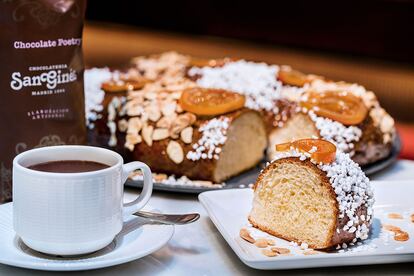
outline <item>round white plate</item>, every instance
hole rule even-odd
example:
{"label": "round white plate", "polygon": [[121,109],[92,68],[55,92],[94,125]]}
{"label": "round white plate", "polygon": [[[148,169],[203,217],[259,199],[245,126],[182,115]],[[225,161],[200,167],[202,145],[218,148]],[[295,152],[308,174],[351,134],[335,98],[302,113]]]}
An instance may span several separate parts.
{"label": "round white plate", "polygon": [[171,238],[174,232],[174,226],[170,225],[152,224],[148,221],[138,217],[132,216],[126,221],[122,230],[110,245],[101,250],[91,254],[81,256],[65,257],[51,256],[37,252],[27,247],[15,234],[13,227],[13,203],[0,205],[0,263],[13,266],[25,268],[41,270],[63,271],[87,270],[113,266],[135,260],[150,254],[156,251],[165,245]]}

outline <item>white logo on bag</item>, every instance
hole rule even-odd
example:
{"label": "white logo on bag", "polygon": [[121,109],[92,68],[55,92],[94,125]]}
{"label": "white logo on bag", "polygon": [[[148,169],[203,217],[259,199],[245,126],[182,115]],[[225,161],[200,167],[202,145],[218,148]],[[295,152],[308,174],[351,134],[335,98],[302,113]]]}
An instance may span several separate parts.
{"label": "white logo on bag", "polygon": [[30,76],[22,76],[20,72],[13,72],[11,76],[12,80],[10,83],[11,88],[16,91],[20,90],[25,87],[41,86],[45,84],[48,89],[52,89],[56,88],[58,84],[73,82],[77,80],[77,75],[75,70],[69,68],[69,72],[64,73],[60,70],[53,70],[46,72],[44,72],[38,75]]}

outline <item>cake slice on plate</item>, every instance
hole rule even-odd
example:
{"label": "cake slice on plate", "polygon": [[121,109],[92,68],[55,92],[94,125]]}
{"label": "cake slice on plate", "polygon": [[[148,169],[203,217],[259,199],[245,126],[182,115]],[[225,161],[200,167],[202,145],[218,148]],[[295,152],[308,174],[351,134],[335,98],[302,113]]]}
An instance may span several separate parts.
{"label": "cake slice on plate", "polygon": [[357,164],[350,159],[349,155],[336,150],[336,146],[327,141],[318,139],[302,139],[294,142],[276,145],[278,153],[275,159],[260,174],[254,187],[254,193],[253,206],[249,216],[249,221],[253,226],[278,237],[299,243],[306,243],[311,249],[328,249],[338,245],[354,243],[359,239],[367,239],[372,219],[373,193],[368,179]]}

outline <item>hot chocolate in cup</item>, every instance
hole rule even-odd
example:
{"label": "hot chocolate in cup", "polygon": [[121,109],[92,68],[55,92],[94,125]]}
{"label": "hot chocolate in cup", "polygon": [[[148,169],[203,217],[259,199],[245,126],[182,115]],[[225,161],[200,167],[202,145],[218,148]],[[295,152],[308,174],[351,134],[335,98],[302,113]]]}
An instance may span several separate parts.
{"label": "hot chocolate in cup", "polygon": [[[111,243],[115,237],[122,229],[124,218],[142,209],[150,199],[153,185],[151,171],[146,164],[139,162],[124,164],[121,156],[115,152],[102,148],[86,146],[54,146],[30,150],[20,154],[13,159],[13,211],[14,229],[18,237],[29,247],[40,252],[56,255],[74,255],[91,253],[103,248]],[[86,161],[100,163],[102,167],[81,172],[52,172],[39,170],[35,165],[43,164],[57,161],[71,161],[79,165],[78,161]],[[123,186],[129,174],[136,169],[142,170],[144,177],[144,187],[139,197],[130,203],[123,204]]]}

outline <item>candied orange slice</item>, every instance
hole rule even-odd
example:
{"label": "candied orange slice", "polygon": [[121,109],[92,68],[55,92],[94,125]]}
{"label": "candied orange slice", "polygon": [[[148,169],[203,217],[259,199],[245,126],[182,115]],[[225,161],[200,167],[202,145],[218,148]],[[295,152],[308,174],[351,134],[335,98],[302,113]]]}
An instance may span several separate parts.
{"label": "candied orange slice", "polygon": [[225,65],[225,64],[236,60],[231,58],[211,59],[195,58],[191,58],[189,64],[192,67],[221,67]]}
{"label": "candied orange slice", "polygon": [[301,101],[301,106],[314,111],[319,116],[325,117],[341,123],[345,125],[356,125],[362,122],[367,117],[368,110],[361,98],[358,97],[348,92],[341,92],[329,91],[320,93],[314,92],[309,93],[307,101]]}
{"label": "candied orange slice", "polygon": [[144,78],[123,78],[120,80],[110,80],[103,83],[102,83],[101,87],[105,92],[114,93],[125,92],[131,90],[138,90],[144,87],[148,82],[148,80]]}
{"label": "candied orange slice", "polygon": [[193,88],[183,91],[179,102],[182,108],[186,111],[199,115],[209,116],[222,114],[237,110],[244,107],[245,101],[245,97],[242,95],[224,90],[219,89]]}
{"label": "candied orange slice", "polygon": [[283,84],[288,85],[302,87],[307,83],[311,82],[311,78],[307,75],[299,71],[288,68],[283,67],[279,70],[278,74],[277,79],[283,83]]}
{"label": "candied orange slice", "polygon": [[319,139],[303,139],[292,142],[286,143],[276,145],[276,151],[289,151],[291,147],[310,154],[312,159],[319,163],[319,162],[326,163],[330,163],[335,160],[336,152],[336,146],[332,143],[325,140]]}

